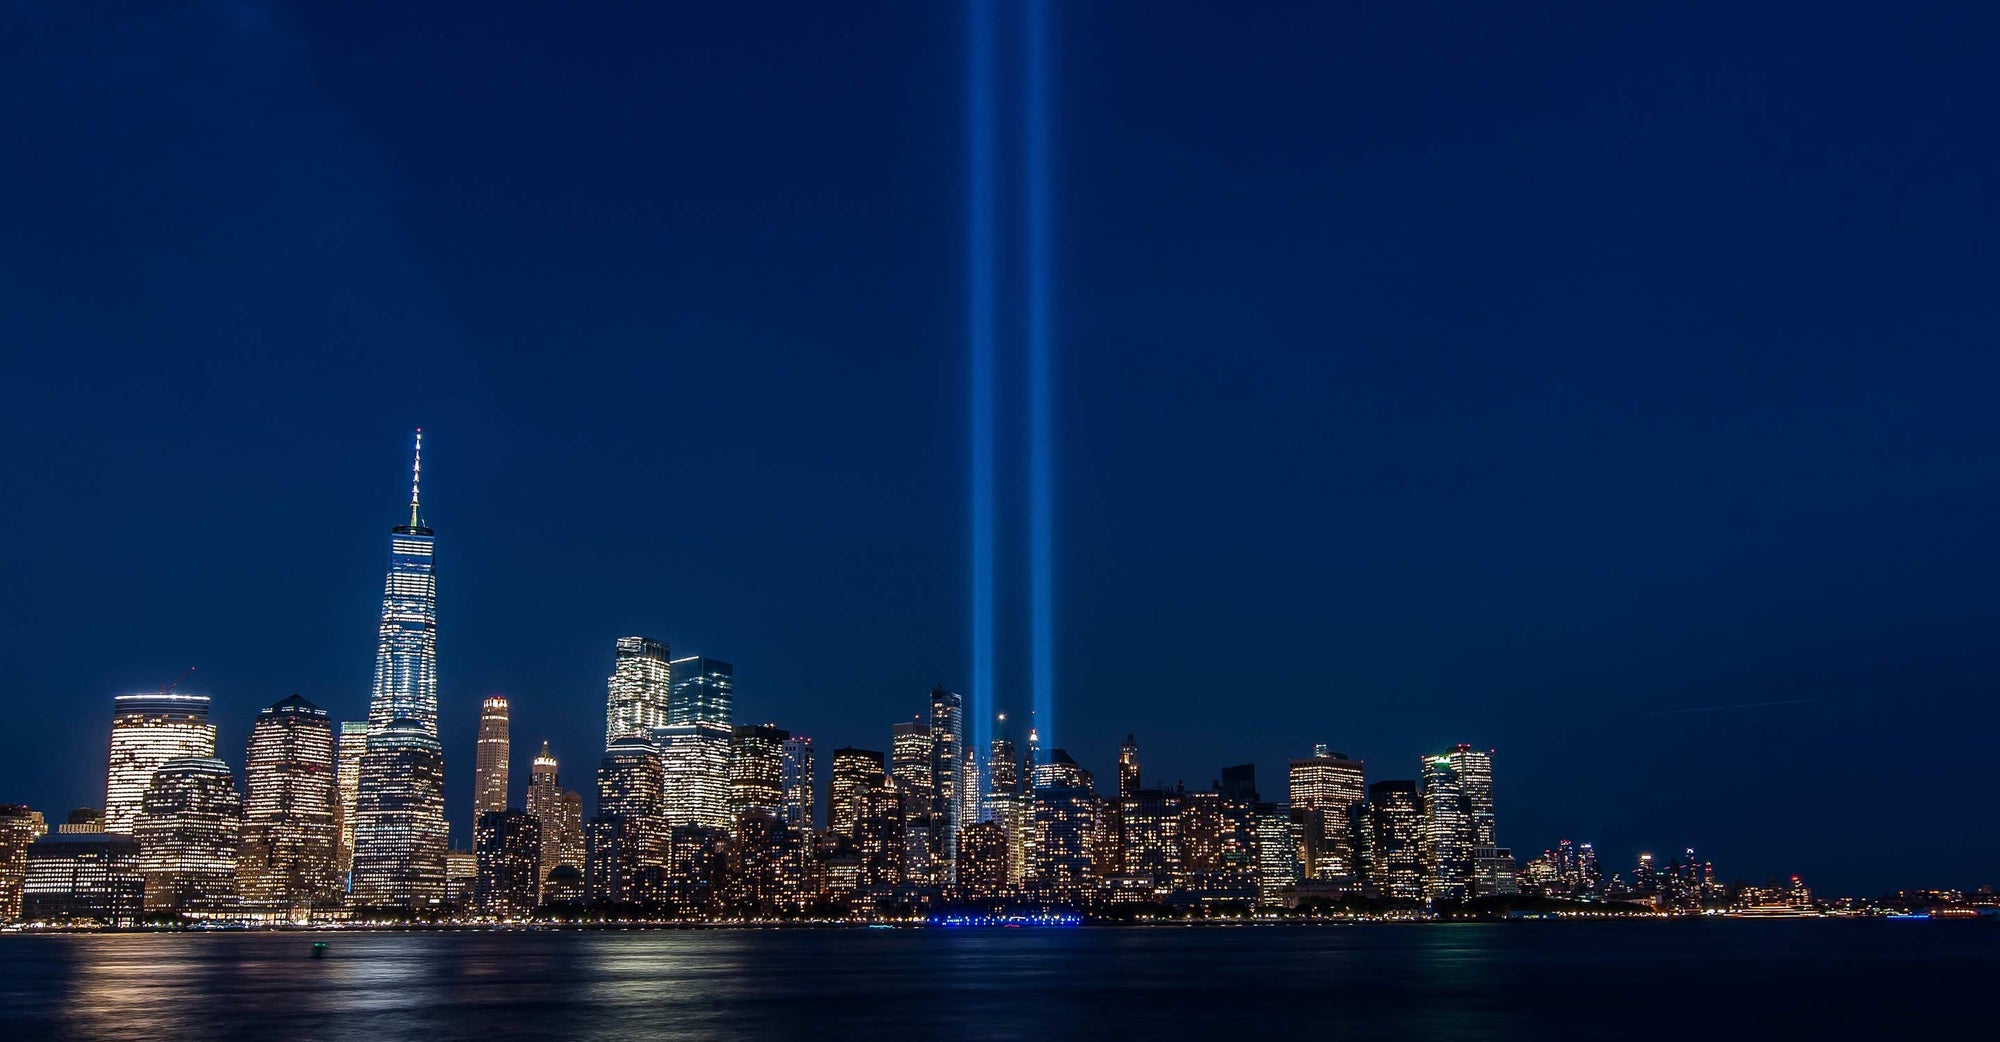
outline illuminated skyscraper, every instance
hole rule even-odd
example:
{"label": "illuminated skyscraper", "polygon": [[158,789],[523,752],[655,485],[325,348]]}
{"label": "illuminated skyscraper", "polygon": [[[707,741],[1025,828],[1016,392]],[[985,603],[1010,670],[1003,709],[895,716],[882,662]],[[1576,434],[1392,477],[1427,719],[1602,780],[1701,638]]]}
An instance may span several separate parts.
{"label": "illuminated skyscraper", "polygon": [[667,725],[653,730],[653,744],[659,749],[666,776],[666,814],[670,825],[695,825],[725,830],[733,824],[730,809],[730,745],[733,734],[730,718],[733,695],[733,668],[728,662],[691,655],[671,662],[672,682]]}
{"label": "illuminated skyscraper", "polygon": [[858,885],[862,888],[894,886],[905,882],[908,859],[904,794],[894,776],[878,772],[865,778],[856,790],[854,801],[855,813],[854,833],[855,850],[861,860]]}
{"label": "illuminated skyscraper", "polygon": [[27,854],[29,846],[46,831],[43,815],[23,805],[0,804],[0,923],[13,922],[21,917],[23,893],[27,871]]}
{"label": "illuminated skyscraper", "polygon": [[253,724],[247,750],[240,869],[241,898],[247,905],[276,912],[297,914],[337,904],[340,890],[337,862],[339,841],[339,797],[336,778],[334,737],[327,712],[295,694],[261,711]]}
{"label": "illuminated skyscraper", "polygon": [[1421,762],[1422,793],[1424,810],[1425,897],[1434,898],[1462,898],[1472,873],[1472,830],[1464,784],[1451,755],[1426,755]]}
{"label": "illuminated skyscraper", "polygon": [[1290,761],[1288,776],[1289,799],[1293,813],[1305,831],[1304,869],[1312,879],[1350,878],[1356,875],[1352,829],[1366,797],[1363,762],[1329,751],[1324,744],[1315,746],[1313,757]]}
{"label": "illuminated skyscraper", "polygon": [[480,815],[475,832],[475,852],[476,864],[475,903],[481,913],[507,918],[522,918],[532,915],[540,901],[542,874],[540,867],[543,829],[533,817],[521,810],[501,810]]}
{"label": "illuminated skyscraper", "polygon": [[730,663],[701,656],[688,656],[671,661],[671,691],[667,709],[667,725],[710,724],[728,727],[732,724],[733,680],[733,667]]}
{"label": "illuminated skyscraper", "polygon": [[201,916],[225,914],[236,910],[239,895],[237,875],[243,806],[229,768],[219,759],[207,757],[169,761],[155,770],[133,828],[140,847],[140,872],[144,880],[146,910]]}
{"label": "illuminated skyscraper", "polygon": [[1098,881],[1091,855],[1090,839],[1095,823],[1095,804],[1092,779],[1062,748],[1050,749],[1048,761],[1032,767],[1035,778],[1032,806],[1035,862],[1031,882],[1032,892],[1041,899],[1075,907],[1090,897]]}
{"label": "illuminated skyscraper", "polygon": [[361,763],[366,751],[368,727],[364,721],[342,721],[339,732],[337,754],[337,775],[340,833],[337,868],[343,891],[352,870]]}
{"label": "illuminated skyscraper", "polygon": [[375,680],[369,706],[367,751],[363,758],[357,797],[352,895],[358,904],[378,906],[421,906],[444,900],[448,831],[444,816],[444,764],[437,721],[436,602],[433,530],[425,525],[420,513],[421,435],[418,431],[408,522],[392,528],[391,559],[385,584]]}
{"label": "illuminated skyscraper", "polygon": [[888,771],[897,781],[905,801],[904,826],[907,831],[921,836],[934,847],[923,861],[927,867],[940,853],[935,847],[942,839],[934,837],[932,826],[938,807],[934,785],[934,752],[931,726],[920,719],[892,725]]}
{"label": "illuminated skyscraper", "polygon": [[645,905],[656,895],[666,864],[669,834],[664,815],[665,777],[659,754],[648,740],[632,735],[612,741],[601,760],[597,780],[596,814],[586,828],[586,890],[590,900],[602,903]]}
{"label": "illuminated skyscraper", "polygon": [[371,729],[362,759],[357,804],[353,866],[350,882],[350,899],[360,907],[429,907],[447,897],[447,838],[442,806],[444,788],[442,751],[435,736],[415,721],[398,720],[379,730]]}
{"label": "illuminated skyscraper", "polygon": [[596,809],[598,813],[650,820],[661,816],[664,797],[664,776],[658,753],[647,740],[635,737],[617,739],[606,751],[598,769]]}
{"label": "illuminated skyscraper", "polygon": [[510,738],[510,705],[507,697],[496,695],[483,699],[476,749],[474,792],[474,822],[485,814],[508,809],[509,804],[511,743]]}
{"label": "illuminated skyscraper", "polygon": [[807,736],[793,736],[782,743],[781,784],[783,789],[781,818],[788,827],[810,833],[816,826],[816,799],[815,760],[812,739]]}
{"label": "illuminated skyscraper", "polygon": [[115,695],[105,807],[105,831],[130,834],[154,771],[169,760],[214,757],[216,728],[209,722],[209,696],[164,692]]}
{"label": "illuminated skyscraper", "polygon": [[540,752],[531,763],[531,776],[526,797],[526,812],[538,822],[541,832],[539,851],[541,877],[545,878],[557,865],[570,864],[582,867],[585,857],[580,798],[572,803],[560,786],[559,764],[545,741]]}
{"label": "illuminated skyscraper", "polygon": [[1118,763],[1118,795],[1122,797],[1138,791],[1141,784],[1141,774],[1139,756],[1135,735],[1128,734],[1127,738],[1121,746]]}
{"label": "illuminated skyscraper", "polygon": [[1466,808],[1472,844],[1476,846],[1491,846],[1497,843],[1494,811],[1492,751],[1477,750],[1468,744],[1460,743],[1449,755],[1464,788]]}
{"label": "illuminated skyscraper", "polygon": [[648,737],[652,730],[669,723],[668,714],[671,692],[672,666],[667,642],[639,636],[617,638],[614,670],[607,682],[606,746],[623,737]]}
{"label": "illuminated skyscraper", "polygon": [[1283,905],[1286,892],[1295,888],[1300,877],[1296,843],[1291,815],[1287,811],[1267,803],[1259,803],[1254,810],[1254,820],[1258,903],[1267,906]]}
{"label": "illuminated skyscraper", "polygon": [[1181,833],[1181,813],[1183,793],[1178,789],[1153,787],[1136,789],[1121,797],[1121,818],[1124,836],[1123,866],[1126,876],[1134,878],[1161,895],[1181,873],[1184,854]]}
{"label": "illuminated skyscraper", "polygon": [[955,859],[958,833],[961,823],[977,816],[976,787],[966,769],[967,764],[963,699],[959,694],[945,690],[940,685],[931,691],[931,774],[932,808],[930,825],[937,854],[946,866],[944,877],[949,882],[952,863]]}
{"label": "illuminated skyscraper", "polygon": [[833,752],[831,791],[829,807],[829,828],[833,833],[853,837],[859,794],[872,775],[886,773],[883,753],[843,746]]}
{"label": "illuminated skyscraper", "polygon": [[783,800],[783,747],[790,734],[772,724],[735,726],[732,733],[730,771],[731,810],[733,820],[741,820],[746,814],[779,817]]}
{"label": "illuminated skyscraper", "polygon": [[[1017,885],[1025,875],[1023,836],[1027,826],[1029,801],[1022,794],[1020,765],[1011,740],[1000,736],[990,741],[985,772],[988,784],[981,798],[980,820],[996,826],[1003,844],[1000,856],[1003,885]],[[958,881],[961,891],[970,894],[977,893],[982,885],[966,880],[961,872]],[[965,840],[961,830],[961,844]],[[999,721],[1004,725],[1004,714]]]}
{"label": "illuminated skyscraper", "polygon": [[1425,818],[1415,781],[1384,781],[1370,785],[1367,813],[1371,852],[1367,882],[1382,897],[1414,900],[1423,897],[1426,869]]}

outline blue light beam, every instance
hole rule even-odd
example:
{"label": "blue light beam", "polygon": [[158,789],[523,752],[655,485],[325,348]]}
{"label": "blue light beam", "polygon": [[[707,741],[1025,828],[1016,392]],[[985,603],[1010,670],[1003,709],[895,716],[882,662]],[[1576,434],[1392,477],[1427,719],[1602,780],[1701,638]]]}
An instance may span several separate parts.
{"label": "blue light beam", "polygon": [[1050,170],[1048,96],[1048,0],[1029,0],[1025,5],[1026,123],[1025,162],[1027,225],[1026,335],[1028,360],[1031,668],[1034,713],[1044,757],[1060,744],[1054,711],[1053,620],[1053,444],[1052,359],[1053,349]]}
{"label": "blue light beam", "polygon": [[970,458],[970,510],[971,684],[969,714],[972,718],[974,751],[983,761],[988,747],[994,701],[995,597],[995,413],[994,366],[995,344],[994,154],[995,118],[994,73],[995,0],[968,0],[968,159],[967,182],[968,315]]}

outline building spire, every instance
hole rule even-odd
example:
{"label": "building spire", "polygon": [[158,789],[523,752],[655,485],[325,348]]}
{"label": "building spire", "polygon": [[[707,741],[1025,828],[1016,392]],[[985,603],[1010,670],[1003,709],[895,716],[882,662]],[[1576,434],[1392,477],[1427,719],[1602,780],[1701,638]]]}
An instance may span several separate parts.
{"label": "building spire", "polygon": [[410,507],[410,527],[414,528],[421,527],[419,512],[419,495],[421,471],[421,454],[422,432],[420,427],[416,431],[413,465],[412,488]]}

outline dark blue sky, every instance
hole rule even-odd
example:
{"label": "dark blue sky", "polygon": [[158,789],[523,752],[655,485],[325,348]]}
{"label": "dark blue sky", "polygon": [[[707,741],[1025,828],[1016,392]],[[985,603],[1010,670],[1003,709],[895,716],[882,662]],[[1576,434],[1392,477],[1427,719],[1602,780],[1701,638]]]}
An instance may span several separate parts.
{"label": "dark blue sky", "polygon": [[[1418,755],[1463,740],[1495,748],[1501,838],[1523,858],[1563,837],[1595,840],[1611,864],[1693,843],[1732,878],[1796,871],[1835,891],[1991,882],[2000,825],[1980,738],[1995,705],[2000,432],[1996,419],[1994,14],[1984,7],[1145,4],[1062,4],[1055,25],[1060,744],[1107,779],[1118,739],[1136,730],[1149,776],[1205,786],[1223,764],[1254,760],[1267,795],[1282,796],[1283,761],[1322,740],[1368,761],[1371,779],[1413,777]],[[439,533],[441,695],[456,828],[464,832],[478,697],[511,694],[520,763],[544,736],[588,792],[613,637],[639,632],[737,663],[739,717],[875,748],[936,682],[966,683],[963,29],[956,5],[911,3],[602,12],[432,5],[28,4],[0,11],[0,582],[0,706],[11,726],[0,796],[54,810],[101,801],[109,698],[199,666],[234,764],[254,709],[296,691],[346,717],[365,709],[388,528],[401,517],[410,427],[427,429],[427,513]],[[1024,618],[1019,412],[1005,416],[1004,611]],[[1009,258],[1019,251],[1018,140],[1006,140],[1001,216]],[[1001,286],[1009,395],[1019,392],[1018,281]],[[1002,689],[1023,691],[1025,632],[1002,627]]]}

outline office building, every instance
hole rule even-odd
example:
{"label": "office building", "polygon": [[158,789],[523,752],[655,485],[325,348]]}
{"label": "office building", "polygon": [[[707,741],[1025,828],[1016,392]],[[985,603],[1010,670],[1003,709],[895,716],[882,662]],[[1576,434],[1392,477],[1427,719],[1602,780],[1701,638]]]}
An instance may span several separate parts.
{"label": "office building", "polygon": [[445,856],[449,845],[442,808],[444,787],[442,751],[435,737],[417,721],[398,720],[368,735],[357,799],[354,860],[350,881],[350,901],[363,908],[418,908],[436,906],[446,898]]}
{"label": "office building", "polygon": [[666,725],[652,730],[653,741],[660,753],[666,777],[666,814],[669,825],[691,825],[726,830],[733,824],[730,801],[730,750],[732,735],[733,666],[726,662],[701,656],[687,656],[670,662],[671,684]]}
{"label": "office building", "polygon": [[833,752],[829,821],[829,829],[838,834],[852,837],[854,832],[859,794],[871,776],[887,773],[882,752],[843,747]]}
{"label": "office building", "polygon": [[0,924],[20,920],[27,869],[27,849],[46,832],[43,814],[24,805],[0,804]]}
{"label": "office building", "polygon": [[854,848],[860,860],[859,886],[862,890],[899,885],[905,881],[908,856],[906,835],[905,794],[893,775],[879,772],[867,776],[857,789],[854,800]]}
{"label": "office building", "polygon": [[739,821],[747,816],[758,815],[780,818],[784,793],[784,746],[790,734],[772,724],[735,726],[732,732],[730,764],[730,793],[732,821]]}
{"label": "office building", "polygon": [[1034,865],[1029,889],[1038,900],[1079,908],[1093,893],[1097,878],[1091,855],[1091,837],[1095,827],[1096,805],[1091,774],[1080,767],[1062,748],[1050,749],[1048,762],[1033,766],[1032,825],[1034,836]]}
{"label": "office building", "polygon": [[545,741],[540,752],[532,762],[530,780],[526,798],[526,812],[537,821],[541,834],[539,847],[540,877],[544,879],[557,865],[568,864],[582,867],[586,857],[580,795],[563,790],[560,785],[559,764]]}
{"label": "office building", "polygon": [[1255,804],[1253,821],[1258,904],[1269,907],[1284,904],[1289,894],[1295,890],[1300,877],[1296,837],[1291,816],[1287,810],[1268,803]]}
{"label": "office building", "polygon": [[1289,800],[1295,820],[1299,821],[1304,833],[1303,869],[1310,879],[1355,879],[1353,825],[1366,798],[1363,762],[1332,752],[1324,744],[1315,746],[1313,757],[1291,760],[1288,775]]}
{"label": "office building", "polygon": [[783,743],[781,766],[782,808],[781,818],[789,828],[810,833],[816,826],[816,790],[814,749],[812,739],[807,736],[792,736]]}
{"label": "office building", "polygon": [[1004,899],[1010,892],[1007,831],[999,821],[989,820],[968,825],[961,835],[956,891],[961,899],[969,901],[990,901]]}
{"label": "office building", "polygon": [[339,812],[334,733],[327,712],[295,694],[259,712],[253,724],[247,747],[239,871],[242,901],[251,909],[297,915],[337,905],[341,889],[338,872]]}
{"label": "office building", "polygon": [[616,640],[614,671],[607,680],[606,745],[625,737],[647,738],[655,728],[667,725],[673,671],[668,642],[640,636],[624,636]]}
{"label": "office building", "polygon": [[931,691],[931,809],[929,825],[932,831],[934,849],[944,866],[944,878],[949,880],[956,853],[957,836],[961,823],[976,818],[978,809],[976,771],[969,771],[963,701],[962,696],[938,686]]}
{"label": "office building", "polygon": [[524,918],[532,915],[541,902],[543,829],[537,820],[521,810],[502,810],[482,814],[475,832],[475,905],[481,913],[502,918]]}
{"label": "office building", "polygon": [[60,831],[42,836],[29,845],[21,917],[26,922],[130,926],[144,915],[144,881],[140,873],[140,845],[131,835],[98,831]]}
{"label": "office building", "polygon": [[1461,899],[1472,874],[1472,830],[1464,784],[1452,757],[1448,755],[1426,755],[1420,762],[1424,813],[1425,897],[1429,899]]}
{"label": "office building", "polygon": [[207,757],[168,761],[155,770],[132,829],[140,847],[140,873],[144,880],[144,902],[147,912],[167,912],[190,916],[219,916],[236,912],[239,901],[238,870],[243,807],[229,767],[217,758]]}
{"label": "office building", "polygon": [[216,732],[209,720],[209,696],[163,692],[115,695],[104,813],[106,831],[130,834],[155,769],[171,760],[214,757]]}
{"label": "office building", "polygon": [[336,767],[339,798],[339,820],[340,832],[337,869],[344,892],[352,871],[361,764],[366,752],[368,727],[365,720],[342,722],[339,729]]}
{"label": "office building", "polygon": [[1380,897],[1410,900],[1423,898],[1426,869],[1425,818],[1416,781],[1380,781],[1369,786],[1367,821],[1370,843],[1367,883]]}
{"label": "office building", "polygon": [[354,863],[351,884],[352,900],[363,906],[423,907],[445,899],[448,832],[444,815],[444,760],[438,733],[434,530],[424,524],[420,511],[421,435],[418,431],[408,521],[392,528],[391,557],[384,590],[375,679],[369,705],[367,749],[363,756],[357,796]]}
{"label": "office building", "polygon": [[474,787],[474,822],[486,814],[506,810],[510,805],[510,702],[505,696],[493,695],[483,699],[477,736]]}

